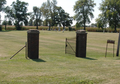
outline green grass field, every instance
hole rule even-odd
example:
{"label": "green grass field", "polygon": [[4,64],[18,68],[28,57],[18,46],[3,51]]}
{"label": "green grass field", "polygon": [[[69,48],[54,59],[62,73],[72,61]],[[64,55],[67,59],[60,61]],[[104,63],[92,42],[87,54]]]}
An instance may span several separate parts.
{"label": "green grass field", "polygon": [[120,57],[113,57],[113,45],[111,44],[108,45],[108,51],[107,58],[105,58],[105,54],[106,46],[107,39],[115,40],[115,54],[116,54],[118,38],[119,34],[117,33],[99,33],[87,32],[87,58],[78,58],[73,55],[67,54],[65,54],[65,38],[72,38],[76,36],[75,30],[74,32],[70,32],[66,31],[63,33],[64,32],[48,31],[40,31],[39,56],[40,59],[38,60],[25,59],[25,49],[24,49],[13,58],[11,60],[10,57],[14,54],[21,48],[25,45],[25,43],[27,40],[27,31],[7,31],[5,32],[0,32],[0,84],[120,84],[120,71],[119,73],[120,67]]}

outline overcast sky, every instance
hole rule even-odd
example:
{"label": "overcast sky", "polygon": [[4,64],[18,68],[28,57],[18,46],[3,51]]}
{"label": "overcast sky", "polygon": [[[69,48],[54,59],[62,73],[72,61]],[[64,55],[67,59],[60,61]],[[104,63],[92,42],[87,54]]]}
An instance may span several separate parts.
{"label": "overcast sky", "polygon": [[[70,14],[70,16],[74,16],[75,12],[74,14],[73,8],[75,4],[75,2],[78,0],[57,0],[57,6],[61,6],[65,11],[66,12]],[[43,2],[47,2],[47,0],[19,0],[22,1],[27,2],[29,4],[28,7],[28,11],[31,12],[33,11],[33,6],[41,7],[41,6]],[[99,4],[103,1],[101,0],[94,0],[94,1],[96,4],[96,6],[95,6],[93,14],[94,14],[94,20],[93,18],[91,23],[95,23],[95,19],[97,18],[100,13],[99,8]],[[6,6],[10,6],[11,5],[13,1],[17,1],[15,0],[6,0],[7,2]],[[2,21],[4,18],[4,14],[2,14]],[[74,23],[75,25],[75,20]]]}

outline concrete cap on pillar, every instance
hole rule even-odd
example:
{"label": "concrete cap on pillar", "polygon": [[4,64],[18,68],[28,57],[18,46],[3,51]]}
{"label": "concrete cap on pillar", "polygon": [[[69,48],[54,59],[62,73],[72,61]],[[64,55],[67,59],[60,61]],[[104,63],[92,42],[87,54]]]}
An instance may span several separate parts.
{"label": "concrete cap on pillar", "polygon": [[40,33],[39,30],[35,29],[31,29],[26,32],[28,33]]}
{"label": "concrete cap on pillar", "polygon": [[75,32],[81,34],[86,34],[86,31],[84,30],[79,30]]}

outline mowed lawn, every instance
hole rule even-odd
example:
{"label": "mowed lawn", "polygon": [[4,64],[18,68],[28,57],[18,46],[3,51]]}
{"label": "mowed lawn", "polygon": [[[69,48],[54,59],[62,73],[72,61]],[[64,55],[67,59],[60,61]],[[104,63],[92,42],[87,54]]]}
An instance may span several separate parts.
{"label": "mowed lawn", "polygon": [[[14,57],[11,60],[10,57],[14,54],[18,51],[18,50],[24,46],[26,41],[27,41],[27,31],[9,31],[5,32],[0,32],[0,84],[120,84],[120,57],[116,57],[116,53],[119,33],[105,33],[91,32],[87,32],[87,58],[79,58],[69,54],[65,54],[65,39],[68,38],[72,38],[76,36],[76,32],[75,31],[71,32],[67,31],[63,32],[53,31],[40,31],[39,48],[39,58],[41,58],[37,60],[25,59],[25,49],[24,49]],[[113,58],[113,45],[111,44],[108,45],[108,51],[107,56],[105,59],[105,54],[107,39],[115,40],[115,53]]]}

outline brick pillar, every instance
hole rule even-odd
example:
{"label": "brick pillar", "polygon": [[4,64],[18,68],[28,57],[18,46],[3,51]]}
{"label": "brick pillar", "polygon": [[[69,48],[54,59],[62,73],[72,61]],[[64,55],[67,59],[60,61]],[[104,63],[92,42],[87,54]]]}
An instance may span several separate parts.
{"label": "brick pillar", "polygon": [[28,53],[28,57],[31,59],[39,59],[39,34],[40,32],[39,31],[34,29],[35,30],[31,29],[27,31],[27,39]]}
{"label": "brick pillar", "polygon": [[87,38],[87,34],[85,30],[78,30],[76,33],[76,57],[79,57],[86,58],[86,48]]}

